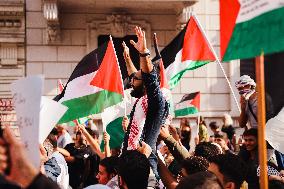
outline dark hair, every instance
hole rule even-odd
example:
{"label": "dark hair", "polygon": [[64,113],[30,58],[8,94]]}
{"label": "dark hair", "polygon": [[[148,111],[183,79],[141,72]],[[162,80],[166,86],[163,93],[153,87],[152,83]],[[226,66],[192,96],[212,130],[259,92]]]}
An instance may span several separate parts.
{"label": "dark hair", "polygon": [[112,156],[111,157],[107,157],[101,160],[99,164],[105,168],[107,173],[110,174],[117,174],[117,171],[118,157]]}
{"label": "dark hair", "polygon": [[269,189],[284,189],[284,183],[278,180],[269,180]]}
{"label": "dark hair", "polygon": [[258,133],[257,129],[253,128],[251,128],[249,129],[245,131],[244,130],[243,136],[255,136],[253,137],[258,138]]}
{"label": "dark hair", "polygon": [[182,161],[182,168],[184,168],[185,169],[187,174],[190,175],[198,172],[205,171],[207,170],[209,166],[209,162],[203,157],[199,156],[190,156]]}
{"label": "dark hair", "polygon": [[95,130],[93,130],[90,128],[86,128],[87,132],[94,138],[96,137],[98,140],[99,136],[99,132]]}
{"label": "dark hair", "polygon": [[129,189],[146,189],[148,184],[148,180],[150,172],[150,165],[149,161],[145,155],[135,150],[129,150],[124,152],[123,152],[121,156],[119,158],[118,169],[118,173],[126,184],[128,188]]}
{"label": "dark hair", "polygon": [[57,136],[52,133],[51,132],[48,136],[48,137],[50,144],[54,147],[52,148],[57,148],[58,147],[57,144]]}
{"label": "dark hair", "polygon": [[236,188],[240,188],[241,185],[245,179],[248,171],[246,163],[238,156],[234,154],[228,153],[226,154],[220,154],[209,158],[209,162],[217,165],[221,174],[224,176],[224,182],[232,182],[236,184]]}
{"label": "dark hair", "polygon": [[57,135],[58,135],[58,132],[56,128],[53,128],[51,132],[50,133],[50,134]]}
{"label": "dark hair", "polygon": [[227,133],[221,132],[218,133],[213,136],[216,138],[220,138],[226,140],[224,139],[228,139]]}
{"label": "dark hair", "polygon": [[218,129],[219,127],[220,126],[216,124],[218,123],[214,121],[209,123],[209,127],[213,129]]}
{"label": "dark hair", "polygon": [[216,175],[210,172],[206,171],[207,172],[199,172],[191,175],[181,180],[177,186],[176,189],[208,189],[221,189],[223,188],[222,185],[216,176]]}
{"label": "dark hair", "polygon": [[221,152],[219,148],[215,145],[209,142],[202,142],[198,144],[197,143],[194,154],[196,156],[201,156],[208,160],[208,158],[209,158],[216,155],[221,154]]}

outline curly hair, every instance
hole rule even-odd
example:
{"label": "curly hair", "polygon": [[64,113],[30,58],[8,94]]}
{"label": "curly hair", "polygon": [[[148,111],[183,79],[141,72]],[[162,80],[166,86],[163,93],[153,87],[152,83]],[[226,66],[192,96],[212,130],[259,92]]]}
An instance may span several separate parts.
{"label": "curly hair", "polygon": [[190,156],[182,161],[182,168],[184,168],[187,174],[190,175],[198,172],[205,171],[207,170],[209,166],[209,162],[204,157],[198,156]]}
{"label": "curly hair", "polygon": [[211,157],[222,153],[217,146],[209,142],[202,142],[197,145],[196,146],[194,154],[196,156],[201,156],[208,160],[208,158],[210,158]]}

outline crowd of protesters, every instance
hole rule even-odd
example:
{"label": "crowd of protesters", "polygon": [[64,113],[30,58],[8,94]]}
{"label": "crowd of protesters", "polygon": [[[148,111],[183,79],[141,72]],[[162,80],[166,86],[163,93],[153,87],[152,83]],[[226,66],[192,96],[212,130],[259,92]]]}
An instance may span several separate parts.
{"label": "crowd of protesters", "polygon": [[[27,157],[23,146],[19,140],[15,138],[8,126],[5,130],[3,136],[0,140],[0,188],[26,188],[33,189],[37,188],[50,189],[112,188],[135,189],[157,188],[178,189],[255,189],[259,188],[259,171],[258,146],[257,99],[255,90],[256,84],[249,76],[242,76],[236,85],[241,97],[241,112],[239,120],[240,126],[245,128],[242,136],[237,137],[233,121],[229,114],[224,114],[223,125],[217,122],[207,123],[203,117],[197,123],[199,136],[193,137],[191,123],[188,118],[181,118],[179,126],[174,126],[169,115],[170,109],[166,93],[160,89],[158,68],[150,59],[150,53],[146,45],[145,33],[140,28],[135,27],[138,42],[130,41],[140,54],[140,71],[134,67],[130,58],[127,46],[123,44],[125,59],[130,83],[133,89],[132,95],[137,98],[129,118],[124,117],[121,126],[126,133],[120,150],[115,152],[110,149],[110,136],[105,131],[103,135],[104,149],[101,151],[98,131],[81,124],[77,125],[72,134],[68,133],[64,124],[56,126],[48,136],[40,150],[42,164],[40,169],[35,168]],[[284,179],[283,162],[278,157],[282,157],[281,153],[276,151],[267,143],[268,176],[270,189],[279,189],[284,188]],[[193,140],[195,145],[191,145]]]}

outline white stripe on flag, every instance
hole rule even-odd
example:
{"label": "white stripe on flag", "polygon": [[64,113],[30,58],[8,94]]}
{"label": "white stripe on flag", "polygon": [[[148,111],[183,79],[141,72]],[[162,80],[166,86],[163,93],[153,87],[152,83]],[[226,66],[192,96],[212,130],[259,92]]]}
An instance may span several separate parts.
{"label": "white stripe on flag", "polygon": [[74,79],[68,83],[65,92],[64,97],[60,99],[60,101],[61,103],[68,100],[81,97],[88,95],[93,94],[97,92],[102,91],[103,89],[90,85],[91,80],[92,80],[95,75],[96,72],[92,72],[94,73],[87,74]]}
{"label": "white stripe on flag", "polygon": [[256,0],[258,1],[252,0],[248,0],[244,1],[242,0],[238,2],[242,3],[241,4],[240,10],[238,15],[236,23],[239,23],[247,21],[252,19],[255,17],[260,16],[260,15],[278,8],[280,8],[284,6],[284,0]]}

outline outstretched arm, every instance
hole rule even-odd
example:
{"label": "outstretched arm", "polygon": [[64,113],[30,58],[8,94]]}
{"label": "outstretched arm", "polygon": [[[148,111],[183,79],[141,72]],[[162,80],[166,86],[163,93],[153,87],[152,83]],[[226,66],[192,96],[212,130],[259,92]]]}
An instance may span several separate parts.
{"label": "outstretched arm", "polygon": [[159,157],[158,158],[158,164],[159,170],[159,174],[164,185],[167,189],[175,189],[178,184],[177,180],[174,177],[169,170],[163,163]]}
{"label": "outstretched arm", "polygon": [[163,140],[167,146],[169,150],[176,160],[180,163],[186,158],[190,156],[189,152],[177,141],[170,135],[169,131],[167,126],[162,126],[160,132],[160,136]]}
{"label": "outstretched arm", "polygon": [[111,156],[110,143],[110,136],[105,130],[104,135],[104,146],[105,144],[104,148],[105,152],[104,150],[105,154],[105,157],[110,157]]}
{"label": "outstretched arm", "polygon": [[123,41],[122,45],[124,50],[123,53],[124,59],[126,63],[126,65],[128,76],[129,76],[134,73],[138,71],[137,70],[134,65],[130,56],[129,49],[127,46],[124,41]]}
{"label": "outstretched arm", "polygon": [[102,159],[106,158],[105,157],[105,155],[102,151],[101,153],[99,142],[98,144],[98,141],[93,138],[88,132],[83,125],[78,125],[80,130],[84,136],[85,136],[87,141],[88,141],[90,145],[92,150]]}
{"label": "outstretched arm", "polygon": [[140,27],[136,26],[135,29],[136,35],[138,39],[137,43],[132,40],[130,42],[136,49],[139,52],[140,56],[140,67],[144,73],[149,73],[153,70],[153,66],[150,59],[150,52],[147,48],[146,43],[145,31],[141,31],[143,30]]}

